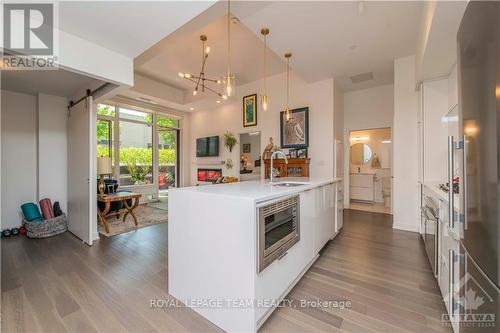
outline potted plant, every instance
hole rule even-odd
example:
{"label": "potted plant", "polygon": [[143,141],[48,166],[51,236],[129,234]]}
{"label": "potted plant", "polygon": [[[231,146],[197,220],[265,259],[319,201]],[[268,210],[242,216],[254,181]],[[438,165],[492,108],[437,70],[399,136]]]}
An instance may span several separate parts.
{"label": "potted plant", "polygon": [[224,145],[228,148],[231,153],[232,151],[232,149],[238,142],[234,135],[230,132],[226,132],[224,135]]}

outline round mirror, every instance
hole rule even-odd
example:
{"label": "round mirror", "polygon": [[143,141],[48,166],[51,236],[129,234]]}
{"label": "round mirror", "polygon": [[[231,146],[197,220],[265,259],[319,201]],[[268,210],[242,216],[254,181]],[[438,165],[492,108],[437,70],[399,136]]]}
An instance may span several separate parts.
{"label": "round mirror", "polygon": [[357,165],[362,165],[367,163],[371,160],[372,156],[372,151],[371,147],[367,144],[361,143],[357,143],[350,146],[350,159],[352,164]]}

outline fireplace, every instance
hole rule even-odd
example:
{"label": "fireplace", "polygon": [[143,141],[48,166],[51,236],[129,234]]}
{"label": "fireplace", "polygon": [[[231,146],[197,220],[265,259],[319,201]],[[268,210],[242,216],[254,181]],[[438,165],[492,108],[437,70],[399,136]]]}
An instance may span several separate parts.
{"label": "fireplace", "polygon": [[197,177],[198,181],[209,182],[214,182],[220,177],[222,177],[222,169],[216,169],[198,168],[197,173]]}

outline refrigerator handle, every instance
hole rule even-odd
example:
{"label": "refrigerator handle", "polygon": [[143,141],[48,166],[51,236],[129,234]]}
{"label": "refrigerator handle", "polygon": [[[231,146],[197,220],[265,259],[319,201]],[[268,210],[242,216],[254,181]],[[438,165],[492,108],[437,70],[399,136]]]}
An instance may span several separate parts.
{"label": "refrigerator handle", "polygon": [[453,142],[453,136],[448,136],[448,180],[449,192],[448,190],[449,202],[448,206],[449,212],[449,226],[453,231],[455,227],[454,214],[454,206],[453,201],[454,197],[453,178],[454,169],[453,150],[454,149]]}
{"label": "refrigerator handle", "polygon": [[462,193],[463,203],[463,226],[464,230],[467,230],[468,217],[467,216],[467,187],[466,189],[467,183],[467,158],[468,152],[467,135],[463,135],[463,154],[462,179],[461,181],[463,186],[460,190],[463,194]]}

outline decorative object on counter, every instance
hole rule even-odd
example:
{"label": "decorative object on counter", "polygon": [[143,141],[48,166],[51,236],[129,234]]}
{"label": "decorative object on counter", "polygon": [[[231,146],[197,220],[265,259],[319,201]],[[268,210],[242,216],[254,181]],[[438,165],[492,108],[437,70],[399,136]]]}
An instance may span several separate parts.
{"label": "decorative object on counter", "polygon": [[265,148],[263,154],[263,159],[270,159],[271,156],[273,152],[277,151],[278,147],[274,144],[273,139],[271,136],[269,139],[269,143]]}
{"label": "decorative object on counter", "polygon": [[[455,177],[453,180],[453,193],[455,194],[459,194],[460,190],[459,189],[460,179],[459,177]],[[439,188],[445,192],[448,193],[450,190],[449,182],[448,182],[444,184],[439,184]]]}
{"label": "decorative object on counter", "polygon": [[297,154],[297,158],[307,158],[307,148],[300,148],[296,150]]}
{"label": "decorative object on counter", "polygon": [[297,150],[293,148],[289,149],[289,154],[290,158],[294,159],[297,158]]}
{"label": "decorative object on counter", "polygon": [[371,163],[371,168],[375,169],[379,169],[381,168],[381,164],[378,155],[375,153],[374,152]]}
{"label": "decorative object on counter", "polygon": [[232,152],[232,149],[238,142],[235,136],[230,132],[226,132],[224,135],[224,143],[225,147],[229,149],[230,152]]}
{"label": "decorative object on counter", "polygon": [[242,145],[243,153],[250,153],[251,151],[251,144],[247,143],[249,144],[244,144]]}
{"label": "decorative object on counter", "polygon": [[208,58],[210,50],[210,47],[204,45],[208,38],[206,35],[201,35],[200,39],[202,42],[202,62],[200,72],[197,76],[193,75],[189,73],[181,73],[183,72],[178,73],[179,76],[192,82],[196,84],[192,94],[196,96],[200,88],[203,93],[206,89],[211,92],[224,99],[228,99],[228,96],[217,91],[207,86],[206,82],[214,83],[219,85],[223,82],[218,79],[213,79],[205,77],[205,68],[206,62]]}
{"label": "decorative object on counter", "polygon": [[[309,177],[309,172],[310,158],[288,158],[288,164],[286,164],[285,159],[281,158],[273,160],[273,168],[278,169],[281,177]],[[264,163],[265,179],[269,179],[270,169],[270,159],[264,159]]]}
{"label": "decorative object on counter", "polygon": [[232,169],[233,167],[233,162],[231,158],[228,158],[225,163],[225,167],[228,169]]}
{"label": "decorative object on counter", "polygon": [[256,126],[257,124],[257,94],[254,94],[243,97],[243,126],[245,127]]}
{"label": "decorative object on counter", "polygon": [[220,177],[213,183],[216,184],[233,183],[238,182],[238,178],[234,177],[224,176],[225,177]]}
{"label": "decorative object on counter", "polygon": [[98,157],[97,162],[97,173],[99,176],[99,182],[98,187],[100,194],[104,194],[105,190],[104,175],[109,175],[113,173],[112,168],[112,162],[110,157],[100,156],[102,157]]}
{"label": "decorative object on counter", "polygon": [[287,122],[285,112],[283,110],[280,114],[280,128],[281,148],[307,148],[309,141],[309,111],[308,107],[295,109],[290,111],[291,117]]}
{"label": "decorative object on counter", "polygon": [[269,33],[269,29],[267,28],[261,28],[261,33],[263,36],[264,43],[263,44],[263,54],[264,52],[263,61],[263,92],[261,96],[261,100],[262,108],[263,111],[267,111],[268,105],[267,84],[267,61],[266,57],[267,51],[267,36]]}

